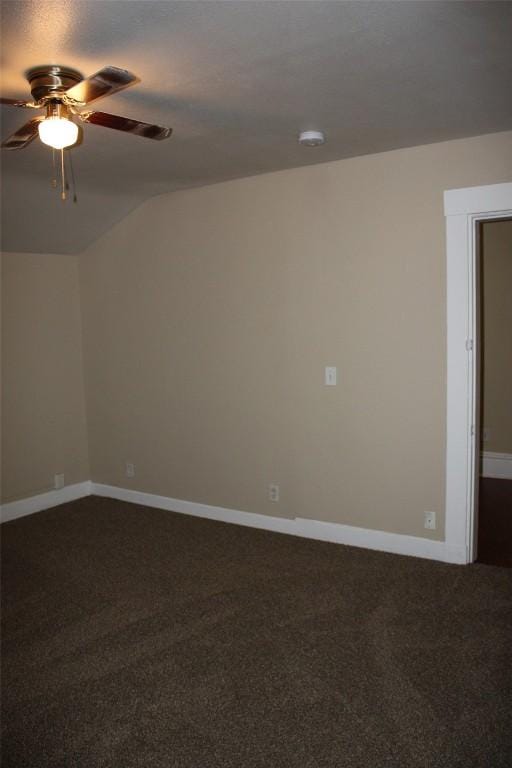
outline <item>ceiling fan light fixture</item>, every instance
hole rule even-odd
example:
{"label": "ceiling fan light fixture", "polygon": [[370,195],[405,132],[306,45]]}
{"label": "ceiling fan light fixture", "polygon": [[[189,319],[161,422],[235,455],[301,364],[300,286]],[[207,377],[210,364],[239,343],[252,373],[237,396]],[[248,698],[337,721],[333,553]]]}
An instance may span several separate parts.
{"label": "ceiling fan light fixture", "polygon": [[43,143],[55,149],[63,149],[76,143],[78,136],[78,126],[68,118],[55,115],[46,118],[38,125],[39,137]]}
{"label": "ceiling fan light fixture", "polygon": [[152,124],[108,113],[81,109],[101,97],[113,94],[137,83],[138,79],[132,72],[112,66],[107,66],[86,79],[76,70],[58,65],[46,65],[31,69],[26,74],[30,84],[33,101],[18,100],[0,97],[0,104],[25,108],[46,109],[46,115],[33,117],[1,143],[1,150],[17,150],[25,148],[39,135],[41,142],[58,151],[74,145],[79,141],[80,133],[78,126],[74,121],[75,117],[84,123],[88,123],[154,140],[162,140],[171,136],[173,130],[169,127]]}

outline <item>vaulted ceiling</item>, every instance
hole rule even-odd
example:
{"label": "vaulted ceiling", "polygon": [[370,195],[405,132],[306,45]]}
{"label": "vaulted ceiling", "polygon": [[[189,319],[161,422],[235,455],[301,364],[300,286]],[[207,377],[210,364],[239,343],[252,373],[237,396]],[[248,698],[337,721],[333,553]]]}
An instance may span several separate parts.
{"label": "vaulted ceiling", "polygon": [[[72,150],[79,203],[62,203],[51,185],[51,151],[37,140],[21,151],[2,151],[3,243],[4,250],[78,253],[142,201],[161,193],[249,175],[397,148],[512,129],[512,34],[512,2],[329,2],[325,0],[167,2],[121,0],[2,2],[2,96],[29,98],[26,69],[44,63],[68,65],[88,75],[109,64],[130,70],[139,76],[140,84],[94,104],[100,110],[174,127],[172,138],[158,142],[86,124],[83,143]],[[2,106],[2,139],[27,120],[25,110]],[[300,130],[315,128],[325,131],[328,143],[316,149],[300,147],[295,139]]]}

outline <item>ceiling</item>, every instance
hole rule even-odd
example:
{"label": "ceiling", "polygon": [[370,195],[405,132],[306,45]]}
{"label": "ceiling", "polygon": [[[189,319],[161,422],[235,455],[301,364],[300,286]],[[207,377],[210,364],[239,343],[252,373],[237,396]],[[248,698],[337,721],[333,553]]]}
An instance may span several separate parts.
{"label": "ceiling", "polygon": [[[512,2],[328,2],[324,0],[167,2],[121,0],[2,2],[2,96],[20,98],[30,97],[23,73],[32,66],[47,63],[69,65],[88,75],[109,64],[134,71],[141,83],[93,105],[97,109],[174,127],[172,138],[157,142],[92,125],[84,125],[84,142],[72,151],[79,203],[62,203],[51,185],[51,151],[37,140],[24,150],[2,152],[3,242],[4,250],[78,253],[142,201],[162,193],[248,175],[455,138],[512,129],[512,45]],[[300,129],[324,129],[328,143],[315,149],[300,147],[295,140]],[[2,139],[26,121],[26,111],[2,106]]]}

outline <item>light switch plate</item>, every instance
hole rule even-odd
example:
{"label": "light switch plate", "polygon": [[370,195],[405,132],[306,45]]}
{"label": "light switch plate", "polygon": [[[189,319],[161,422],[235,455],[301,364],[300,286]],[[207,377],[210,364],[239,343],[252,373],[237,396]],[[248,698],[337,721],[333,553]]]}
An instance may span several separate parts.
{"label": "light switch plate", "polygon": [[325,386],[337,386],[337,368],[333,366],[325,366]]}

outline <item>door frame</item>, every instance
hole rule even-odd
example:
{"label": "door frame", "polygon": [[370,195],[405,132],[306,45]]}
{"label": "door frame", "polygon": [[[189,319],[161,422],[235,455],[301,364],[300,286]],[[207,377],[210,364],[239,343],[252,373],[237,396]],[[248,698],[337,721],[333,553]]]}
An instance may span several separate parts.
{"label": "door frame", "polygon": [[480,456],[480,441],[478,431],[478,414],[479,330],[477,326],[478,310],[478,224],[488,219],[512,216],[512,182],[486,186],[449,190],[444,193],[444,211],[446,219],[447,279],[447,406],[445,541],[453,562],[468,563],[475,561],[477,550],[476,519],[477,502],[476,493]]}

